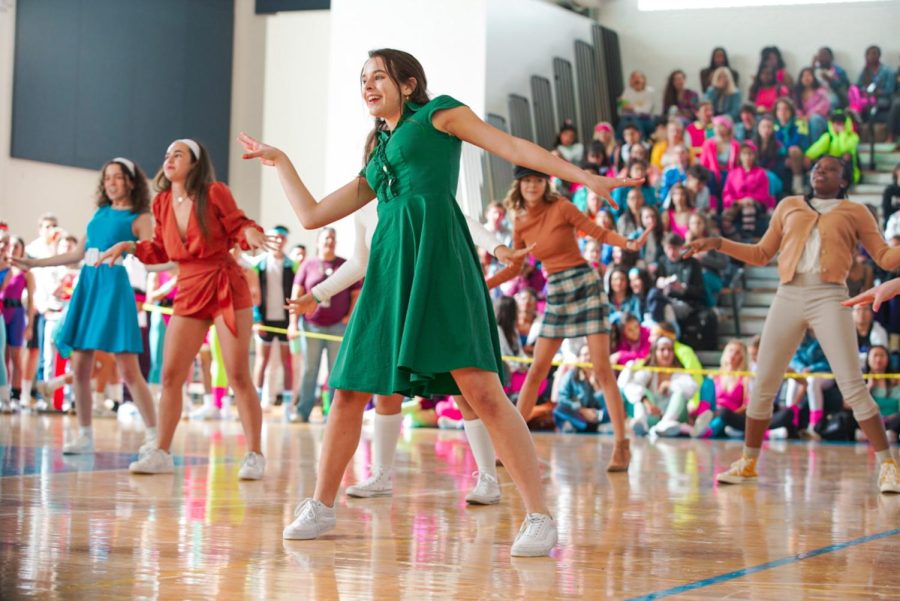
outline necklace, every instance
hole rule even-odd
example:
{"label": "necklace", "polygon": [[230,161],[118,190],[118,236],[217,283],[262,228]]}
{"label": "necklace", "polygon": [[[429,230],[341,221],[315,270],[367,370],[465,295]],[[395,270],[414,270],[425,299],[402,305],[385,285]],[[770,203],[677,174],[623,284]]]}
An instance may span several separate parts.
{"label": "necklace", "polygon": [[176,198],[176,202],[180,205],[186,200],[186,197],[182,196],[180,196]]}

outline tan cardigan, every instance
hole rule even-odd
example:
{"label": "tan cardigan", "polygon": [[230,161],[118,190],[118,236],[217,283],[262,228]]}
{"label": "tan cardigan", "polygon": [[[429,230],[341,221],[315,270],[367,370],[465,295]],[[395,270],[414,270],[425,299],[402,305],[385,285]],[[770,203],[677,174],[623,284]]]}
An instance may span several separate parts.
{"label": "tan cardigan", "polygon": [[859,241],[876,263],[884,269],[892,272],[900,268],[900,247],[889,248],[872,214],[864,205],[845,200],[825,214],[820,214],[809,206],[802,196],[794,196],[783,199],[775,209],[769,227],[758,244],[743,244],[722,238],[720,251],[750,265],[766,265],[780,252],[777,268],[781,283],[789,283],[793,279],[808,238],[817,222],[821,239],[820,272],[821,280],[831,283],[845,283],[855,254],[856,245]]}

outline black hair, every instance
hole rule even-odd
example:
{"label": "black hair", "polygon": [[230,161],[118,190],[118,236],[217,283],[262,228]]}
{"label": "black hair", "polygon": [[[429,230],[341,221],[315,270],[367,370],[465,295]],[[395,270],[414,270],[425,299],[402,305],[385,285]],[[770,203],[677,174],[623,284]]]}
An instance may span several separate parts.
{"label": "black hair", "polygon": [[640,129],[634,122],[630,122],[625,125],[624,125],[622,129],[623,133],[627,130],[632,129],[638,131],[640,134]]}
{"label": "black hair", "polygon": [[[847,184],[839,190],[837,198],[844,199],[848,197],[848,190],[853,181],[853,166],[839,157],[825,154],[821,157],[811,166],[811,172],[819,162],[829,159],[837,161],[841,167],[842,171],[842,177]],[[815,194],[812,190],[803,196],[809,205],[814,197],[815,199]]]}
{"label": "black hair", "polygon": [[680,235],[674,232],[670,232],[665,235],[663,239],[663,243],[672,246],[683,246],[685,242],[684,238]]}
{"label": "black hair", "polygon": [[553,147],[561,145],[561,136],[563,132],[567,131],[571,131],[575,136],[574,143],[578,143],[578,134],[577,130],[572,121],[567,119],[563,123],[560,128]]}
{"label": "black hair", "polygon": [[[728,55],[726,50],[722,47],[715,47],[711,53],[709,66],[710,70],[714,70],[716,68],[720,66],[730,67]],[[715,54],[720,51],[721,51],[724,56],[724,61],[722,65],[716,65],[714,60]]]}
{"label": "black hair", "polygon": [[756,110],[755,106],[751,103],[744,103],[740,105],[739,114],[744,113],[750,113],[756,116]]}
{"label": "black hair", "polygon": [[760,57],[760,62],[759,64],[760,68],[764,66],[769,56],[774,56],[778,59],[775,68],[776,71],[784,68],[785,64],[779,48],[773,45],[765,47],[761,50]]}
{"label": "black hair", "polygon": [[687,175],[692,176],[702,183],[706,184],[709,180],[709,173],[706,169],[699,165],[694,165],[689,167],[687,171]]}
{"label": "black hair", "polygon": [[496,321],[504,337],[511,348],[515,350],[519,350],[519,341],[516,329],[517,306],[514,298],[510,296],[502,296],[495,301],[495,313]]}

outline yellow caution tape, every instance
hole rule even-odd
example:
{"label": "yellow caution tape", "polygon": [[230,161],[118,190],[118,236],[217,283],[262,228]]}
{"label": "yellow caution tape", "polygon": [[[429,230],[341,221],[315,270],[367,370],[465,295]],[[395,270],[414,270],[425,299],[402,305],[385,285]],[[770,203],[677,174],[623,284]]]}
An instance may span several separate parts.
{"label": "yellow caution tape", "polygon": [[[636,371],[645,371],[658,373],[709,376],[721,375],[739,377],[756,377],[756,372],[744,371],[730,371],[718,369],[698,369],[676,368],[643,365],[632,369]],[[818,372],[814,373],[799,373],[789,372],[784,374],[784,378],[797,379],[803,380],[808,378],[827,379],[835,379],[835,375],[831,373]],[[300,331],[298,335],[304,337],[338,342],[342,341],[344,337],[320,333]],[[289,334],[287,329],[254,324],[253,330],[285,335]],[[567,366],[593,369],[593,364],[589,363],[559,361],[555,361],[550,365],[557,366]],[[527,357],[502,356],[501,358],[504,362],[531,364],[535,360]],[[863,379],[900,379],[900,373],[892,374],[863,374]],[[170,315],[174,314],[172,309],[144,303],[143,308],[148,311],[153,311]],[[615,365],[611,367],[618,372],[624,370],[625,366]]]}

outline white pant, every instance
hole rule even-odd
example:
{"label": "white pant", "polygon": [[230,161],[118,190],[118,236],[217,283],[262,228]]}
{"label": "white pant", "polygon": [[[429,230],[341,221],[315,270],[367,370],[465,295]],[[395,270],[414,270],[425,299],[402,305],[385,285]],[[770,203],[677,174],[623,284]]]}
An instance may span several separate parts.
{"label": "white pant", "polygon": [[841,306],[840,302],[848,298],[847,286],[822,282],[818,274],[798,274],[791,283],[780,285],[765,321],[758,356],[757,385],[753,387],[747,415],[756,420],[768,420],[772,417],[774,397],[777,393],[790,360],[808,328],[813,328],[836,378],[836,382],[845,400],[851,407],[858,422],[878,415],[878,408],[866,387],[858,362],[856,333],[850,310]]}

